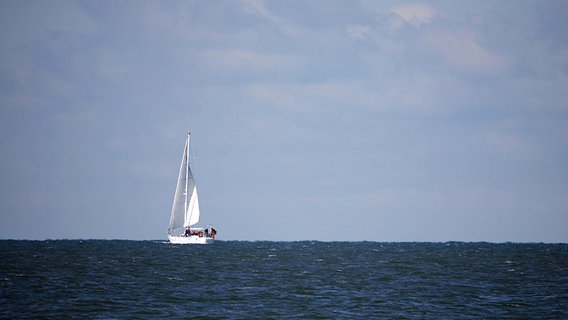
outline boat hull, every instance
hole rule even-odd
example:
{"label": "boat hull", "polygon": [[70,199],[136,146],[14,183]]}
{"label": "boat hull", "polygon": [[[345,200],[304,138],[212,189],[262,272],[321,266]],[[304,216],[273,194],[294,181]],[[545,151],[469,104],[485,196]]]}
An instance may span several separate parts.
{"label": "boat hull", "polygon": [[169,235],[168,238],[170,242],[170,243],[177,244],[210,244],[214,242],[214,238],[206,237],[204,236],[200,237],[195,235],[189,236],[173,236]]}

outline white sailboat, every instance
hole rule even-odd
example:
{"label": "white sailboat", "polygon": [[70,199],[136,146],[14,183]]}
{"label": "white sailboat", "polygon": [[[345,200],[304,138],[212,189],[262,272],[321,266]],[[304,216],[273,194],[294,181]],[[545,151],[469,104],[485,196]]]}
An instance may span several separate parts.
{"label": "white sailboat", "polygon": [[180,244],[208,244],[213,242],[215,237],[216,231],[210,225],[205,228],[201,227],[193,227],[199,222],[200,216],[200,211],[196,184],[190,166],[190,135],[188,132],[183,154],[171,214],[168,232],[168,238],[171,243]]}

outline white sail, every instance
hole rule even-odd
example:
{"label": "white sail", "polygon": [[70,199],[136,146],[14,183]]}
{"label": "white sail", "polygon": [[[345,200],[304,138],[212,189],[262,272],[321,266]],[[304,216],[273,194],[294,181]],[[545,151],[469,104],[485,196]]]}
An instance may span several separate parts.
{"label": "white sail", "polygon": [[175,229],[183,227],[188,227],[195,224],[199,221],[199,205],[197,195],[197,190],[193,175],[189,166],[189,156],[190,136],[188,135],[184,148],[175,194],[171,214],[169,228],[169,235]]}
{"label": "white sail", "polygon": [[189,202],[184,221],[184,227],[188,227],[196,224],[199,222],[200,214],[197,190],[196,186],[194,186]]}

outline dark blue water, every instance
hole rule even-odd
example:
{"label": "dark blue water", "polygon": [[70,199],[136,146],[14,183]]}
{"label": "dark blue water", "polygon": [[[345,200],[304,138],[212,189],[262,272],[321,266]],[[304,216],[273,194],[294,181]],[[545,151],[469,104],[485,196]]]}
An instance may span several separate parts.
{"label": "dark blue water", "polygon": [[240,319],[250,318],[409,319],[524,319],[568,319],[568,244],[419,243],[329,242],[247,242],[219,241],[211,245],[172,245],[163,241],[106,241],[102,240],[14,241],[0,241],[0,318],[16,319],[21,318],[48,319],[59,318],[96,319],[175,318],[217,318]]}

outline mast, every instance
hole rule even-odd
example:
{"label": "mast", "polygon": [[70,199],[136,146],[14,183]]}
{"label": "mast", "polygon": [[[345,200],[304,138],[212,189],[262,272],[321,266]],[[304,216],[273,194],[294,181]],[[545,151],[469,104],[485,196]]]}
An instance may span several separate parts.
{"label": "mast", "polygon": [[186,165],[185,176],[185,190],[184,195],[185,193],[184,204],[184,217],[187,213],[188,205],[188,194],[189,164],[189,160],[190,138],[190,134],[188,131],[186,146],[187,144],[185,158],[186,156],[186,162],[185,167]]}

